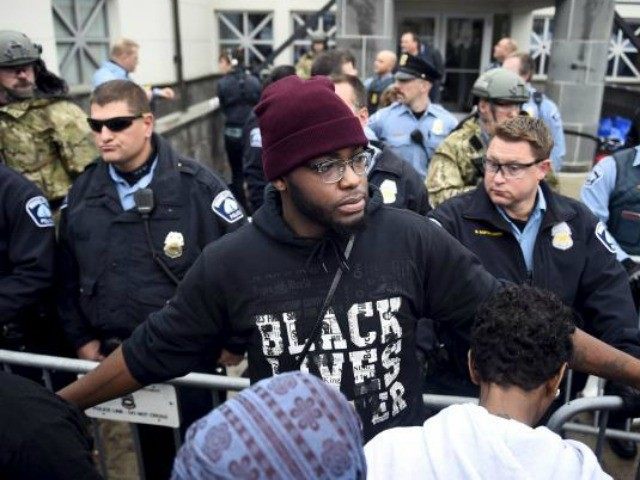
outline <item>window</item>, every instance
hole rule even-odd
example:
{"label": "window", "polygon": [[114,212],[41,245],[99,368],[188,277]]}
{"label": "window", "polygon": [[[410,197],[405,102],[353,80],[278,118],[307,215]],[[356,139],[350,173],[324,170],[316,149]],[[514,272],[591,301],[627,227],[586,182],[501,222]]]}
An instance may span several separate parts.
{"label": "window", "polygon": [[[635,83],[640,82],[640,72],[636,66],[640,60],[640,56],[636,49],[622,31],[614,23],[609,44],[607,59],[606,82],[616,82]],[[530,52],[536,62],[536,76],[544,78],[547,74],[553,34],[553,17],[534,17],[533,28],[531,35],[531,47]],[[626,19],[636,36],[640,36],[640,20],[634,19]]]}
{"label": "window", "polygon": [[[307,29],[307,35],[321,31],[327,35],[328,39],[328,45],[331,49],[335,46],[336,22],[335,12],[328,11],[318,17],[317,22],[308,24]],[[302,55],[311,48],[311,42],[308,36],[305,38],[298,38],[293,43],[294,53],[293,64],[295,64]],[[296,12],[292,14],[292,33],[298,28],[305,24],[305,22],[309,21],[314,12]]]}
{"label": "window", "polygon": [[536,17],[533,21],[533,30],[530,36],[530,53],[536,64],[536,68],[535,75],[542,76],[546,76],[548,71],[548,65],[552,39],[553,27],[553,17]]}
{"label": "window", "polygon": [[106,0],[52,0],[53,19],[60,74],[70,85],[86,84],[90,83],[91,76],[103,61],[108,58],[109,50],[109,37]]}
{"label": "window", "polygon": [[240,48],[244,57],[244,66],[254,68],[260,65],[273,50],[273,13],[269,12],[218,12],[219,32],[219,41],[221,49],[231,52]]}
{"label": "window", "polygon": [[[637,68],[639,57],[637,50],[630,41],[624,34],[622,30],[618,28],[614,24],[609,46],[607,58],[608,62],[606,75],[608,81],[617,82],[637,82],[640,78],[640,73]],[[634,31],[636,38],[640,33],[640,20],[626,20]]]}

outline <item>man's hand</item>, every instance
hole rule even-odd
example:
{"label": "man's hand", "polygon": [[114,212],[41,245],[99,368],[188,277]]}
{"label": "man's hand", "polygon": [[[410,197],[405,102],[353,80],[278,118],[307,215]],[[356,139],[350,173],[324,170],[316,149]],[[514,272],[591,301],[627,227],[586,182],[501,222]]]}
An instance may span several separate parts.
{"label": "man's hand", "polygon": [[628,275],[630,288],[632,293],[633,300],[637,311],[640,305],[640,263],[637,263],[630,258],[627,258],[621,262],[626,271]]}
{"label": "man's hand", "polygon": [[238,364],[244,359],[244,355],[240,355],[232,353],[225,349],[223,349],[218,360],[218,364],[226,367],[239,365]]}
{"label": "man's hand", "polygon": [[78,358],[85,360],[97,361],[101,361],[105,358],[100,352],[100,340],[93,340],[78,348],[77,353]]}

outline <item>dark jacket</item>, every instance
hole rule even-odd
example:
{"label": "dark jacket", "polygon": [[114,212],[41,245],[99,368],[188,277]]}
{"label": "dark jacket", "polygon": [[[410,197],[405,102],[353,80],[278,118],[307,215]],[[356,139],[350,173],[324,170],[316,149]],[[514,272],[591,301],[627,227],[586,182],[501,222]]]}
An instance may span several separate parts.
{"label": "dark jacket", "polygon": [[19,324],[23,334],[27,323],[36,322],[38,317],[38,311],[48,291],[53,286],[54,262],[54,224],[49,206],[41,191],[32,183],[10,168],[0,164],[0,349],[3,344],[3,328],[11,323]]}
{"label": "dark jacket", "polygon": [[220,79],[217,86],[218,90],[218,96],[222,110],[226,118],[226,127],[242,128],[246,121],[252,109],[258,102],[260,98],[261,90],[260,82],[253,76],[243,71],[242,69],[236,68]]}
{"label": "dark jacket", "polygon": [[430,209],[427,190],[420,176],[410,164],[404,161],[390,149],[386,147],[376,155],[374,165],[368,175],[369,182],[380,189],[383,197],[383,202],[387,205],[414,211],[421,215],[425,215]]}
{"label": "dark jacket", "polygon": [[[482,268],[476,258],[427,219],[409,211],[382,206],[379,192],[373,187],[366,228],[357,234],[348,265],[325,318],[323,332],[314,351],[311,369],[352,399],[363,421],[365,438],[370,439],[378,432],[394,426],[420,425],[423,420],[419,370],[415,350],[416,320],[425,316],[467,331],[478,303],[498,288],[498,282]],[[153,314],[123,345],[126,364],[135,378],[142,383],[161,381],[188,372],[199,357],[209,350],[216,338],[232,335],[247,337],[250,379],[256,381],[288,369],[310,333],[338,266],[338,252],[344,250],[347,239],[330,232],[320,240],[298,238],[284,222],[278,193],[268,186],[265,202],[253,217],[253,222],[207,247],[179,287],[177,294],[162,311]]]}
{"label": "dark jacket", "polygon": [[0,372],[0,453],[0,477],[8,479],[39,480],[58,480],[69,479],[98,480],[102,478],[97,472],[92,459],[92,441],[85,428],[85,419],[77,408],[36,383],[16,375]]}
{"label": "dark jacket", "polygon": [[268,183],[265,177],[262,161],[262,149],[261,134],[257,117],[252,110],[243,128],[243,134],[242,138],[243,146],[243,173],[247,187],[250,204],[254,211],[258,209],[263,204],[264,198],[264,191]]}
{"label": "dark jacket", "polygon": [[[60,315],[69,339],[76,349],[91,340],[112,337],[126,338],[152,312],[161,308],[174,293],[176,285],[153,259],[142,217],[134,207],[124,212],[106,163],[99,159],[76,180],[61,211],[59,260],[62,289],[59,296]],[[181,157],[161,136],[153,135],[157,149],[157,163],[150,187],[154,193],[155,206],[149,218],[149,229],[154,249],[175,276],[181,279],[206,245],[244,223],[245,218],[223,181],[210,171],[194,161]],[[170,231],[182,234],[184,246],[174,253],[164,245]]]}
{"label": "dark jacket", "polygon": [[[637,326],[637,318],[626,275],[607,242],[605,234],[598,227],[599,222],[586,206],[577,201],[552,192],[546,184],[541,185],[547,204],[533,252],[533,272],[529,279],[521,250],[507,223],[494,206],[484,188],[479,188],[452,198],[430,213],[447,231],[478,256],[487,269],[496,277],[516,283],[527,283],[552,291],[567,305],[573,308],[580,316],[584,324],[581,328],[598,338],[636,357],[640,356],[640,345]],[[570,240],[556,241],[554,246],[554,226],[566,223],[571,231]],[[462,345],[457,353],[466,355],[466,346]]]}

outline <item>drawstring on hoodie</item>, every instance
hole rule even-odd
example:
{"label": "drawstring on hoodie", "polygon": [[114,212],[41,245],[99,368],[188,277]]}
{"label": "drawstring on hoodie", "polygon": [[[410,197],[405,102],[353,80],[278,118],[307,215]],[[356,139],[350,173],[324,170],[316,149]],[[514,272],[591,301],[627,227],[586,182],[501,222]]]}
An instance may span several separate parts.
{"label": "drawstring on hoodie", "polygon": [[318,260],[325,273],[329,273],[325,263],[325,257],[327,248],[331,247],[338,262],[338,266],[342,272],[347,272],[350,270],[345,256],[337,240],[333,237],[327,236],[322,239],[314,248],[308,258],[305,264],[305,268],[309,269],[314,260]]}

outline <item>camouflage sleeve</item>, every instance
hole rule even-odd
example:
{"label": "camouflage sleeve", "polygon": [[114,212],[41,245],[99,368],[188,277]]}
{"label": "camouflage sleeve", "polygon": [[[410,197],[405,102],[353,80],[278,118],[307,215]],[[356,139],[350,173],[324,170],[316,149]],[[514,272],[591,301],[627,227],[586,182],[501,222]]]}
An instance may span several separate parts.
{"label": "camouflage sleeve", "polygon": [[470,186],[466,185],[460,168],[458,159],[459,153],[449,142],[445,141],[440,146],[432,158],[430,164],[427,178],[425,182],[428,192],[429,200],[433,208],[434,208],[448,199],[462,193],[474,189],[475,185]]}
{"label": "camouflage sleeve", "polygon": [[53,136],[58,148],[63,166],[72,179],[84,171],[85,167],[98,156],[98,152],[93,141],[92,135],[86,120],[86,113],[71,101],[63,101],[56,104],[51,113],[52,120],[56,127]]}

